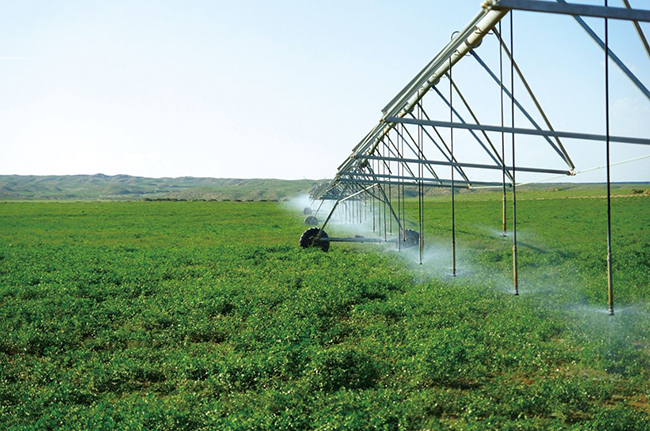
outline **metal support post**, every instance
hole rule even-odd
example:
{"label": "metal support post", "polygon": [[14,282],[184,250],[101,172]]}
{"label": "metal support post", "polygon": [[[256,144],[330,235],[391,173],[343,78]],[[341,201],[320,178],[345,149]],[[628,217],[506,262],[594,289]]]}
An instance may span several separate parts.
{"label": "metal support post", "polygon": [[[401,206],[403,205],[403,200],[402,202],[401,196],[400,183],[397,186],[397,204],[398,224],[402,224],[403,220],[401,220],[402,212]],[[402,233],[403,235],[402,229],[398,229],[398,236],[397,241],[398,251],[401,252],[402,240]],[[395,131],[396,136],[395,140],[396,144],[394,144],[398,153],[400,152],[399,145],[399,137],[396,129]],[[403,163],[398,162],[397,167],[397,174],[401,176],[403,169]]]}
{"label": "metal support post", "polygon": [[[455,198],[454,169],[452,166],[451,171],[451,205],[452,239],[452,276],[456,277],[456,252],[455,217]],[[449,85],[450,117],[450,123],[454,121],[453,114],[454,116],[453,103],[453,87],[452,65],[450,60],[449,73],[448,71],[450,85]],[[454,130],[452,126],[450,129],[450,150],[452,161],[454,158]]]}
{"label": "metal support post", "polygon": [[[507,208],[506,185],[505,149],[505,133],[501,131],[501,157],[504,162],[503,165],[502,178],[503,184],[502,207],[502,233],[503,237],[507,237]],[[499,64],[500,76],[499,80],[500,88],[500,109],[501,127],[505,127],[504,118],[504,104],[503,71],[503,51],[502,44],[499,44]],[[498,25],[498,31],[501,35],[501,20]]]}
{"label": "metal support post", "polygon": [[[392,206],[393,202],[392,201],[392,193],[393,185],[391,184],[389,184],[388,189],[388,201],[390,206]],[[389,217],[389,235],[393,236],[392,235],[393,223],[393,218],[391,217]]]}
{"label": "metal support post", "polygon": [[[512,135],[512,164],[513,168],[512,172],[513,184],[512,182],[513,198],[513,276],[514,294],[519,296],[518,275],[517,237],[516,210],[516,173],[515,132]],[[514,130],[515,124],[515,109],[514,96],[515,92],[514,83],[514,34],[513,11],[510,11],[510,41],[511,63],[511,117],[512,127]]]}
{"label": "metal support post", "polygon": [[[401,190],[402,200],[402,220],[403,220],[401,229],[402,233],[402,241],[406,241],[406,202],[404,199],[405,195],[404,184],[404,180],[400,180],[402,191]],[[400,150],[403,155],[404,153],[404,138],[400,137]],[[406,164],[402,161],[402,177],[404,174],[404,169],[406,168]],[[399,126],[401,130],[405,126],[401,124]],[[397,132],[397,127],[396,130]]]}
{"label": "metal support post", "polygon": [[[386,207],[387,203],[385,198],[383,208],[383,222],[384,240],[387,240],[387,209]],[[382,170],[384,175],[386,175],[386,167],[387,163],[385,161],[382,166]],[[385,143],[383,143],[382,148],[382,149],[385,155]],[[391,187],[390,183],[387,187]]]}
{"label": "metal support post", "polygon": [[[372,209],[371,208],[372,214],[372,232],[374,233],[376,230],[376,218],[375,203],[376,199],[374,195],[373,195],[371,199]],[[372,160],[370,165],[372,170],[374,171],[374,167],[373,169],[372,167],[374,163]]]}
{"label": "metal support post", "polygon": [[361,200],[361,196],[357,199],[359,199],[357,203],[358,207],[358,213],[359,219],[358,217],[358,222],[360,225],[363,221],[363,204]]}
{"label": "metal support post", "polygon": [[[606,150],[607,202],[607,267],[608,289],[608,309],[609,315],[614,315],[613,279],[612,278],[612,251],[611,228],[611,200],[610,161],[610,140],[609,142],[610,126],[609,99],[609,59],[607,54],[609,50],[608,27],[608,19],[605,17],[605,95],[605,106],[606,128],[606,134],[608,138],[606,142]],[[609,1],[605,0],[605,8]]]}
{"label": "metal support post", "polygon": [[[418,164],[418,173],[419,177],[418,186],[418,210],[419,218],[418,216],[419,224],[419,264],[422,265],[423,261],[423,242],[424,238],[423,233],[423,191],[424,191],[422,178],[424,174],[423,168],[424,164]],[[424,158],[423,154],[422,141],[422,126],[418,126],[418,139],[417,143],[419,150],[419,154],[422,154],[422,158]],[[418,105],[418,118],[421,118],[421,107],[422,106]]]}

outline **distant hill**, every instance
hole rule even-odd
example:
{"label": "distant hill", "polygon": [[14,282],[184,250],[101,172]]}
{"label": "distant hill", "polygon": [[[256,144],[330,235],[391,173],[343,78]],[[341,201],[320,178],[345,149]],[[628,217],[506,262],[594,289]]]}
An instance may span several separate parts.
{"label": "distant hill", "polygon": [[[244,201],[285,200],[301,194],[308,194],[315,185],[324,183],[329,180],[230,179],[191,177],[167,178],[151,178],[123,175],[110,176],[102,174],[89,175],[39,176],[0,175],[0,201],[15,200],[219,200]],[[604,184],[570,183],[528,184],[517,189],[523,192],[529,191],[562,192],[585,194],[603,194]],[[625,193],[648,192],[648,182],[644,183],[613,183],[612,188],[613,193],[624,191]],[[480,194],[501,193],[500,187],[486,189],[458,190],[462,194]],[[449,195],[449,189],[431,187],[426,190],[427,196]],[[406,197],[413,197],[417,195],[416,187],[406,187]]]}
{"label": "distant hill", "polygon": [[7,175],[0,175],[0,200],[186,200],[238,200],[249,201],[272,200],[284,200],[299,194],[307,194],[317,182],[312,180],[244,179],[229,179],[186,177],[172,178],[151,178],[123,175],[110,176],[102,174],[89,175],[39,176]]}

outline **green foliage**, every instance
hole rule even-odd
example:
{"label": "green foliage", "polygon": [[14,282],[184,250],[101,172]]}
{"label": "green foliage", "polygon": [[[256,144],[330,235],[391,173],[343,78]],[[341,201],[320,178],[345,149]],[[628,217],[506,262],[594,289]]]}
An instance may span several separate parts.
{"label": "green foliage", "polygon": [[341,347],[337,346],[317,352],[309,367],[308,374],[312,388],[327,391],[335,391],[343,388],[354,389],[369,389],[375,386],[379,374],[378,367],[372,357],[352,347]]}
{"label": "green foliage", "polygon": [[[298,248],[302,217],[274,203],[154,202],[95,203],[2,203],[0,211],[0,428],[13,430],[70,429],[176,430],[209,429],[252,430],[591,429],[648,429],[650,382],[649,238],[650,200],[644,196],[614,201],[615,281],[620,313],[613,317],[591,311],[605,304],[603,213],[602,199],[521,200],[520,297],[510,295],[511,242],[499,236],[500,204],[462,194],[457,202],[460,275],[454,280],[446,274],[449,263],[445,252],[422,266],[409,264],[409,255],[334,243],[329,253]],[[447,248],[449,205],[434,199],[426,205],[427,242],[433,250]]]}

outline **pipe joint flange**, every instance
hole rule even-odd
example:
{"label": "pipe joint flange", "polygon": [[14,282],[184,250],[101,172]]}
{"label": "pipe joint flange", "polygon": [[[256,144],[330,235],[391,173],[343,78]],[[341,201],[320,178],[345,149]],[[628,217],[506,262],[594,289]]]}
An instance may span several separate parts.
{"label": "pipe joint flange", "polygon": [[464,44],[471,49],[474,49],[479,47],[482,43],[483,39],[481,36],[484,32],[477,26],[475,26],[474,33],[474,35],[477,39],[477,41],[473,44],[468,41],[470,40],[466,40],[465,39]]}
{"label": "pipe joint flange", "polygon": [[486,0],[482,3],[481,7],[484,9],[491,9],[496,6],[498,5],[498,0]]}

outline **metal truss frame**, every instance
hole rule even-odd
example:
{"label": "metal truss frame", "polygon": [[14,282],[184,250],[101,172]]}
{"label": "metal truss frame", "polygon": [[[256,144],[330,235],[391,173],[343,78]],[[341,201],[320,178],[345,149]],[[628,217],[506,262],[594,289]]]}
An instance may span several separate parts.
{"label": "metal truss frame", "polygon": [[[639,22],[650,22],[650,10],[633,9],[627,0],[623,0],[625,7],[598,6],[569,3],[565,0],[485,0],[477,15],[460,31],[455,33],[447,44],[382,110],[382,118],[353,149],[351,155],[339,166],[334,179],[313,191],[311,197],[316,200],[335,202],[310,244],[328,242],[385,242],[392,233],[394,222],[397,232],[396,245],[400,249],[415,236],[407,228],[405,205],[407,190],[418,197],[418,225],[417,240],[421,265],[424,240],[424,189],[433,187],[450,189],[452,212],[452,273],[456,275],[456,251],[454,195],[456,189],[480,186],[498,186],[503,188],[503,235],[506,236],[506,189],[510,187],[512,195],[513,277],[514,293],[519,294],[518,281],[516,206],[516,172],[575,175],[575,166],[562,140],[579,140],[606,143],[607,169],[608,242],[607,247],[609,313],[614,314],[612,272],[610,183],[609,166],[610,143],[650,145],[650,138],[612,136],[609,132],[609,59],[615,64],[650,101],[650,90],[609,47],[607,22],[612,19],[632,22],[649,58],[650,47]],[[557,131],[552,125],[515,59],[513,10],[571,15],[602,50],[605,56],[606,116],[606,131],[605,135],[573,131]],[[501,125],[482,124],[453,78],[453,68],[459,61],[468,56],[474,59],[499,87],[501,96]],[[516,136],[531,136],[543,138],[538,144],[550,147],[559,157],[558,163],[565,166],[516,166],[515,149]],[[336,211],[342,207],[348,221],[362,222],[371,214],[373,230],[379,234],[379,238],[328,238],[324,230]],[[489,33],[495,35],[499,43],[499,73],[494,72],[475,50]],[[472,154],[482,154],[490,163],[478,163],[474,160],[459,160],[458,150],[454,151],[454,130],[466,131],[471,136]],[[424,109],[423,100],[427,94],[438,97],[449,110],[449,119],[432,119]],[[515,76],[543,120],[540,125],[515,96]],[[473,181],[468,170],[502,171],[502,182]],[[602,18],[605,22],[605,40],[601,39],[582,17]],[[510,42],[502,40],[501,25],[507,15],[510,19]],[[533,127],[515,127],[515,112],[522,114]],[[501,138],[501,152],[496,148],[488,133],[499,133]],[[505,143],[507,135],[511,140],[511,163],[506,163]],[[504,98],[510,102],[510,126],[505,125]],[[510,83],[503,82],[504,54],[510,70]],[[458,98],[471,119],[464,119],[453,99]],[[443,178],[441,168],[449,169],[450,179]],[[443,78],[449,83],[446,96],[441,82]],[[444,138],[441,129],[450,135],[448,140]]]}

